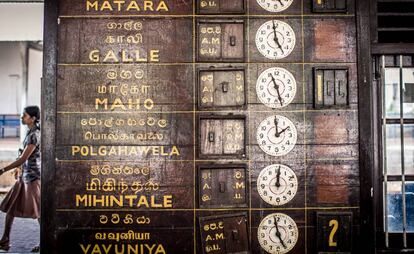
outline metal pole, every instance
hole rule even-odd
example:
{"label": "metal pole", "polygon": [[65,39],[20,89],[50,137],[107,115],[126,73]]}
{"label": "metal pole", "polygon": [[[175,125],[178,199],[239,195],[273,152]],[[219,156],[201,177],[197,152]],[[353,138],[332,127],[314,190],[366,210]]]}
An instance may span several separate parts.
{"label": "metal pole", "polygon": [[385,245],[388,249],[389,245],[388,219],[387,188],[387,162],[386,139],[386,128],[387,130],[386,121],[386,110],[385,101],[386,95],[385,72],[385,57],[384,54],[381,58],[381,70],[382,102],[382,142],[383,160],[382,167],[384,179],[383,188],[384,186],[383,199],[383,213],[384,219],[385,241]]}
{"label": "metal pole", "polygon": [[406,208],[405,183],[405,169],[404,142],[404,106],[403,108],[404,101],[403,78],[403,57],[404,56],[400,55],[399,67],[400,73],[400,122],[401,150],[401,168],[402,182],[401,180],[402,188],[402,202],[403,226],[403,245],[405,249],[407,246],[407,236],[406,229],[407,227]]}

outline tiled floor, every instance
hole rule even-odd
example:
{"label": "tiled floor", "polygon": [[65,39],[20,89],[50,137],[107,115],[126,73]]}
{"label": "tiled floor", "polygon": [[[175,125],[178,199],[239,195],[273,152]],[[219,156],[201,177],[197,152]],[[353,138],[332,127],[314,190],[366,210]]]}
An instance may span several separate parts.
{"label": "tiled floor", "polygon": [[[15,218],[11,234],[11,249],[6,253],[29,253],[33,247],[39,243],[40,237],[40,228],[37,220],[19,218]],[[0,211],[0,232],[2,235],[4,228],[4,224],[5,214]],[[4,195],[0,195],[0,201],[3,199]],[[0,253],[2,253],[1,249]]]}

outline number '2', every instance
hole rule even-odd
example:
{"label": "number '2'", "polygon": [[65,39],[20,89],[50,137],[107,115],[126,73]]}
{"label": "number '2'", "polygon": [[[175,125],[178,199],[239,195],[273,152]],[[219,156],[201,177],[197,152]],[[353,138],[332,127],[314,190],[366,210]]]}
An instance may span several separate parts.
{"label": "number '2'", "polygon": [[338,228],[339,223],[337,222],[339,221],[334,219],[329,221],[329,225],[330,227],[333,226],[333,227],[329,236],[329,246],[332,247],[336,247],[337,245],[337,241],[336,243],[333,239],[336,232]]}

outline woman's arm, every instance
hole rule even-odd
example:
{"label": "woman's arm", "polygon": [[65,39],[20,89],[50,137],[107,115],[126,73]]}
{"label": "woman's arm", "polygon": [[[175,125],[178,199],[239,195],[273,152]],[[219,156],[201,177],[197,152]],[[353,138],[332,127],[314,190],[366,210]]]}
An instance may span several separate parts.
{"label": "woman's arm", "polygon": [[1,175],[6,172],[21,165],[26,161],[36,148],[36,146],[32,144],[28,144],[30,145],[27,145],[22,154],[18,159],[9,165],[1,169],[0,170],[0,175]]}

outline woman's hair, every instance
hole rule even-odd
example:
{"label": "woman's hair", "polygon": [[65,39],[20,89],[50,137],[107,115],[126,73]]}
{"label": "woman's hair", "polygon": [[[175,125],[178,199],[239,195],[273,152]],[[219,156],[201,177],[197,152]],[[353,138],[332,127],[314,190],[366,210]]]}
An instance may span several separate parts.
{"label": "woman's hair", "polygon": [[24,112],[25,112],[31,117],[36,117],[35,123],[37,124],[35,125],[38,125],[40,121],[40,110],[38,106],[28,106],[24,108]]}

